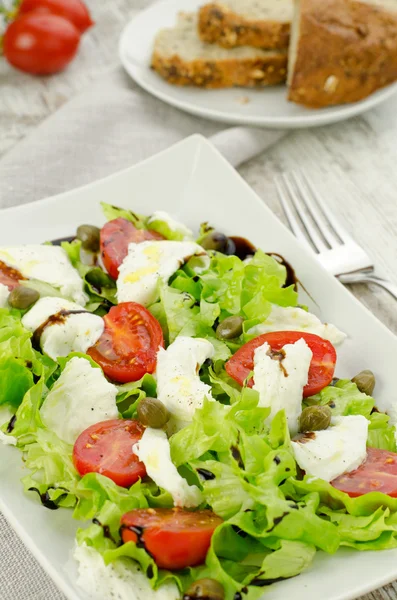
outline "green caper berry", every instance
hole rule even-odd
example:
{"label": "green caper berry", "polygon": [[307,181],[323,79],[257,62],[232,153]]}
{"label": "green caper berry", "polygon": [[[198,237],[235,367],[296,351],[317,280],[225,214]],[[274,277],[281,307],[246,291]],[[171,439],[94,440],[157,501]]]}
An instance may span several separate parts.
{"label": "green caper berry", "polygon": [[148,397],[141,400],[137,408],[138,417],[142,424],[148,427],[157,428],[163,428],[169,420],[170,416],[168,411],[162,402],[155,398]]}
{"label": "green caper berry", "polygon": [[100,242],[100,228],[90,225],[80,225],[77,230],[77,238],[82,242],[82,246],[85,250],[89,250],[95,252],[99,250]]}
{"label": "green caper berry", "polygon": [[190,586],[183,596],[183,600],[224,600],[225,594],[223,586],[217,581],[213,579],[208,578],[204,578],[196,581]]}
{"label": "green caper berry", "polygon": [[227,249],[228,245],[228,238],[225,234],[215,231],[210,232],[212,233],[207,234],[203,240],[201,241],[201,245],[204,249],[209,250],[214,250],[223,253]]}
{"label": "green caper berry", "polygon": [[244,319],[239,316],[231,316],[223,320],[218,326],[216,330],[216,335],[218,339],[233,339],[239,337],[243,331],[243,327]]}
{"label": "green caper berry", "polygon": [[17,309],[24,310],[28,308],[34,304],[40,297],[40,293],[36,290],[28,287],[22,286],[17,286],[10,293],[8,298],[8,302],[10,306]]}
{"label": "green caper berry", "polygon": [[300,416],[299,422],[300,426],[300,432],[318,431],[326,429],[329,427],[331,420],[332,412],[329,406],[322,406],[316,405],[307,407],[303,410]]}
{"label": "green caper berry", "polygon": [[375,387],[376,381],[374,373],[370,370],[363,370],[354,377],[352,378],[352,382],[355,383],[360,392],[365,393],[371,397]]}

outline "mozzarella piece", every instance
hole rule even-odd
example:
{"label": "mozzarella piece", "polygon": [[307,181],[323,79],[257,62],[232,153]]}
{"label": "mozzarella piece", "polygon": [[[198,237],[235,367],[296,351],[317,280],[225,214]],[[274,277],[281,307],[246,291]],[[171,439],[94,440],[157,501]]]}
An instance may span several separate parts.
{"label": "mozzarella piece", "polygon": [[157,354],[157,367],[156,371],[157,381],[157,392],[159,400],[165,405],[174,419],[181,422],[181,426],[192,421],[195,410],[202,407],[205,397],[212,401],[211,387],[200,380],[199,371],[205,360],[214,356],[214,346],[206,339],[180,336],[166,349],[160,348]]}
{"label": "mozzarella piece", "polygon": [[59,438],[70,444],[74,444],[77,438],[85,429],[94,424],[104,420],[115,419],[119,416],[116,404],[117,387],[107,381],[101,369],[93,367],[86,358],[73,357],[67,364],[61,375],[47,396],[40,410],[41,417],[46,427],[56,433]]}
{"label": "mozzarella piece", "polygon": [[193,508],[198,506],[203,500],[202,493],[196,485],[189,485],[185,479],[180,475],[171,459],[169,442],[166,433],[160,429],[155,429],[148,427],[139,442],[133,446],[133,451],[144,464],[148,475],[157,485],[170,493],[173,498],[175,506],[180,507]]}
{"label": "mozzarella piece", "polygon": [[147,222],[148,228],[150,228],[150,224],[158,221],[162,222],[166,224],[171,233],[175,233],[179,235],[181,240],[189,241],[193,239],[193,232],[187,226],[182,223],[177,221],[166,212],[164,211],[155,211],[149,218]]}
{"label": "mozzarella piece", "polygon": [[0,261],[4,262],[5,264],[18,270],[24,278],[31,279],[36,279],[47,283],[60,290],[61,294],[69,298],[82,305],[86,304],[88,298],[83,291],[83,281],[76,270],[70,262],[66,252],[60,246],[42,245],[24,245],[26,246],[8,247],[0,247]]}
{"label": "mozzarella piece", "polygon": [[289,428],[291,435],[297,433],[299,426],[298,422],[302,409],[303,387],[307,384],[309,367],[312,357],[312,352],[304,340],[300,339],[293,344],[287,344],[281,349],[285,357],[280,360],[271,358],[271,348],[267,342],[256,349],[254,355],[254,383],[253,388],[260,393],[259,406],[272,408],[268,419],[269,423],[279,411],[285,409]]}
{"label": "mozzarella piece", "polygon": [[61,316],[59,322],[48,323],[41,334],[40,343],[43,352],[55,360],[61,356],[66,356],[72,352],[79,352],[84,353],[97,342],[104,330],[104,320],[100,317],[84,310],[82,306],[64,299],[55,297],[45,297],[38,300],[32,308],[26,313],[22,319],[23,326],[33,333],[51,317],[63,311],[77,311],[77,314],[68,314]]}
{"label": "mozzarella piece", "polygon": [[0,283],[0,308],[4,308],[8,305],[7,304],[9,293],[8,287],[3,284]]}
{"label": "mozzarella piece", "polygon": [[117,294],[119,302],[135,301],[145,306],[150,305],[158,299],[158,283],[159,279],[165,282],[176,272],[181,265],[194,255],[202,255],[206,252],[197,244],[193,242],[171,241],[147,241],[139,244],[129,243],[128,254],[119,268],[119,276],[117,282]]}
{"label": "mozzarella piece", "polygon": [[257,336],[266,333],[285,330],[290,331],[300,331],[315,334],[335,345],[342,343],[347,336],[333,325],[328,323],[323,323],[315,315],[300,308],[294,307],[281,307],[273,304],[270,314],[264,322],[255,326],[248,331],[249,334]]}
{"label": "mozzarella piece", "polygon": [[141,569],[137,562],[127,559],[118,559],[106,566],[103,557],[93,548],[83,544],[76,545],[73,555],[78,564],[78,578],[77,583],[87,594],[91,599],[98,600],[179,600],[180,593],[175,583],[169,580],[165,581],[158,590],[153,590],[146,575]]}
{"label": "mozzarella piece", "polygon": [[322,479],[329,482],[341,475],[357,469],[364,461],[366,457],[366,446],[368,431],[368,421],[363,415],[353,415],[352,416],[336,417],[332,418],[330,427],[326,430],[313,432],[306,434],[299,440],[291,442],[296,461],[301,468],[308,474]]}

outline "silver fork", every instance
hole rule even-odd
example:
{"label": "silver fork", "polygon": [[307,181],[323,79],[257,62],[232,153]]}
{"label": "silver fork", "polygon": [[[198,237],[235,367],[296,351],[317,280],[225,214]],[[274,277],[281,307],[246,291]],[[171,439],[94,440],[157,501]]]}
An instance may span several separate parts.
{"label": "silver fork", "polygon": [[316,257],[326,270],[337,277],[343,283],[351,283],[364,282],[377,284],[385,289],[397,299],[397,285],[376,275],[372,261],[363,248],[358,245],[335,217],[303,173],[292,172],[275,177],[275,182],[280,200],[292,231],[301,242],[315,252]]}

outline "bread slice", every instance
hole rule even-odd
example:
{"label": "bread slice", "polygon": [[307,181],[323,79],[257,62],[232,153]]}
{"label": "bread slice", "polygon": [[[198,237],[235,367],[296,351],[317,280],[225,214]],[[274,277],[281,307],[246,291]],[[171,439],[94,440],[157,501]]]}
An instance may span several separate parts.
{"label": "bread slice", "polygon": [[213,2],[202,7],[199,11],[199,34],[202,40],[211,43],[216,43],[226,48],[248,45],[249,46],[270,49],[284,49],[288,48],[290,32],[290,25],[293,15],[293,0],[224,0],[220,2]]}
{"label": "bread slice", "polygon": [[268,51],[247,47],[236,48],[229,50],[210,44],[206,44],[199,39],[197,31],[197,14],[180,13],[176,27],[160,31],[155,40],[154,49],[152,57],[152,68],[170,83],[177,85],[192,85],[204,88],[225,88],[235,86],[255,87],[282,83],[286,81],[288,51]]}
{"label": "bread slice", "polygon": [[289,59],[289,100],[314,108],[358,101],[397,79],[397,0],[297,0],[296,12],[292,26]]}

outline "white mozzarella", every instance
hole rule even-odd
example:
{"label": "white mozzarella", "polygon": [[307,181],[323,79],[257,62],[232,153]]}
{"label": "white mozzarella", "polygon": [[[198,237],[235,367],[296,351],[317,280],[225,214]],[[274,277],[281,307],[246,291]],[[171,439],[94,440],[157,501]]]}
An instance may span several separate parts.
{"label": "white mozzarella", "polygon": [[315,315],[300,308],[294,307],[281,307],[273,304],[270,314],[264,322],[255,326],[249,330],[248,334],[257,336],[266,333],[285,330],[290,331],[300,331],[317,335],[329,341],[335,345],[342,343],[347,336],[333,325],[328,323],[323,323]]}
{"label": "white mozzarella", "polygon": [[160,487],[170,493],[173,498],[175,506],[179,507],[192,508],[197,507],[203,500],[202,494],[198,487],[194,485],[189,485],[185,479],[180,475],[171,459],[169,442],[166,433],[160,429],[155,429],[148,427],[139,442],[133,446],[133,451],[145,465],[148,476]]}
{"label": "white mozzarella", "polygon": [[368,421],[363,415],[353,415],[352,416],[336,417],[332,418],[331,425],[328,429],[305,434],[300,440],[292,441],[292,447],[298,465],[308,474],[329,482],[341,475],[357,469],[364,461],[366,457],[366,446],[368,431]]}
{"label": "white mozzarella", "polygon": [[61,375],[47,396],[40,410],[41,417],[46,427],[56,433],[59,438],[70,444],[75,442],[80,433],[90,426],[101,421],[118,418],[118,412],[116,404],[117,387],[107,381],[101,369],[93,367],[86,358],[73,357],[67,364]]}
{"label": "white mozzarella", "polygon": [[128,254],[119,269],[119,276],[117,282],[117,294],[119,302],[135,301],[147,307],[158,299],[158,283],[159,279],[165,282],[177,271],[180,266],[192,256],[205,254],[204,249],[194,242],[172,241],[166,241],[148,241],[137,244],[133,243],[129,244]]}
{"label": "white mozzarella", "polygon": [[4,262],[5,264],[18,270],[25,279],[36,279],[47,283],[60,290],[61,294],[69,298],[82,305],[87,302],[87,297],[83,291],[83,282],[77,271],[72,265],[65,251],[60,246],[42,245],[24,245],[26,246],[6,247],[0,247],[0,261]]}
{"label": "white mozzarella", "polygon": [[0,308],[4,308],[8,305],[7,304],[9,293],[8,287],[0,283]]}
{"label": "white mozzarella", "polygon": [[293,344],[287,344],[281,349],[284,356],[281,360],[272,358],[270,345],[266,343],[256,349],[254,355],[254,383],[253,388],[260,393],[259,406],[270,407],[271,411],[268,419],[269,423],[280,410],[285,409],[291,436],[298,432],[298,422],[302,409],[303,387],[307,384],[309,367],[312,357],[312,352],[304,340],[300,339]]}
{"label": "white mozzarella", "polygon": [[76,314],[67,314],[58,322],[49,323],[44,329],[41,335],[40,342],[43,352],[55,360],[61,356],[66,356],[72,352],[79,352],[84,353],[98,341],[104,330],[104,320],[100,317],[84,310],[82,306],[64,299],[55,297],[45,297],[38,300],[34,306],[22,317],[22,323],[29,331],[34,332],[52,316],[57,314],[61,311],[84,311]]}
{"label": "white mozzarella", "polygon": [[214,357],[214,346],[207,340],[203,339],[180,336],[166,349],[160,348],[157,354],[157,367],[156,371],[157,381],[157,391],[158,397],[168,409],[174,419],[183,423],[187,423],[192,421],[195,410],[202,407],[205,397],[212,401],[211,387],[200,380],[199,369],[206,359]]}
{"label": "white mozzarella", "polygon": [[77,583],[86,593],[91,600],[176,600],[180,599],[180,593],[175,583],[169,580],[165,581],[158,590],[153,590],[146,575],[141,569],[137,562],[123,558],[106,565],[101,555],[92,547],[82,544],[76,545],[73,555],[78,564],[78,571],[79,575]]}
{"label": "white mozzarella", "polygon": [[193,232],[187,226],[182,223],[177,221],[166,212],[164,211],[155,211],[149,218],[147,222],[149,229],[151,223],[158,222],[164,222],[171,233],[178,234],[181,240],[189,241],[193,239]]}

